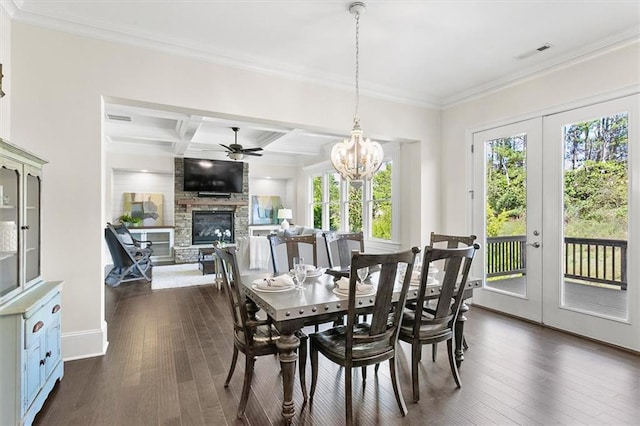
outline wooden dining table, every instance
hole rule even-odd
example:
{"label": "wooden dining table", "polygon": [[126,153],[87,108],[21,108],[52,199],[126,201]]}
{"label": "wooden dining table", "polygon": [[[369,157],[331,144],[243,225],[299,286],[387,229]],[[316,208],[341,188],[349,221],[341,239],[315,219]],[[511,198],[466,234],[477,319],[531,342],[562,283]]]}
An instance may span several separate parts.
{"label": "wooden dining table", "polygon": [[[285,424],[290,424],[295,412],[293,396],[297,356],[300,341],[295,332],[306,326],[331,322],[347,313],[348,298],[334,293],[335,285],[334,276],[325,273],[315,277],[308,277],[304,282],[301,289],[283,289],[283,291],[262,291],[254,282],[272,276],[268,274],[246,275],[241,277],[243,292],[255,305],[266,313],[281,335],[276,344],[278,349],[283,383],[283,392],[282,415]],[[456,323],[455,356],[459,366],[463,360],[463,330],[466,319],[462,311]],[[375,294],[356,296],[358,309],[365,313],[374,307]],[[474,288],[481,286],[481,280],[470,277],[466,285],[464,299],[471,298]],[[438,298],[440,286],[436,283],[427,287],[428,300]],[[418,287],[410,286],[407,301],[416,300],[418,293]],[[401,290],[401,282],[397,280],[393,296],[394,300],[398,300]],[[465,306],[464,311],[469,309]]]}

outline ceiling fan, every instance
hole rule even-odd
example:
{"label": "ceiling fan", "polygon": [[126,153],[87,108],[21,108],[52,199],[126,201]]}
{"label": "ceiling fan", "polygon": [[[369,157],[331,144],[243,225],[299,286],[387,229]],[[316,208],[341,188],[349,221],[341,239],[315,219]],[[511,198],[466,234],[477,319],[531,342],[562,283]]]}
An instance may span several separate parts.
{"label": "ceiling fan", "polygon": [[245,155],[254,156],[262,156],[263,154],[257,152],[264,149],[260,147],[254,148],[243,148],[237,141],[237,134],[240,128],[236,127],[230,128],[234,131],[235,135],[235,142],[229,145],[219,144],[223,147],[228,150],[227,155],[228,157],[234,160],[241,160]]}

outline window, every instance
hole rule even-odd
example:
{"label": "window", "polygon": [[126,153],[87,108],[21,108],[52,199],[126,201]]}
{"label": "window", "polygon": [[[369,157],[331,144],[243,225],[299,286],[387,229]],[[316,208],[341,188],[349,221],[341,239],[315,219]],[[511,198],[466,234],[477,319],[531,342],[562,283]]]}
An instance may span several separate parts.
{"label": "window", "polygon": [[390,161],[382,164],[379,170],[374,176],[372,180],[371,187],[370,216],[371,220],[371,237],[390,240],[392,236],[392,164]]}
{"label": "window", "polygon": [[372,180],[359,187],[348,185],[333,169],[310,176],[312,192],[310,207],[313,220],[313,226],[318,229],[326,229],[343,232],[356,232],[363,231],[366,238],[375,238],[389,241],[393,239],[393,184],[392,161],[385,161]]}

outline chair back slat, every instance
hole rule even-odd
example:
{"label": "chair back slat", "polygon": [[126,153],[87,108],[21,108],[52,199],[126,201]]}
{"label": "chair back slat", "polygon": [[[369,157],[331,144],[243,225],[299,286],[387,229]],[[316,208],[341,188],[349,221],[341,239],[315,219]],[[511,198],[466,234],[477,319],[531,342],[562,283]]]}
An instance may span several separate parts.
{"label": "chair back slat", "polygon": [[[312,259],[306,259],[307,263],[311,262],[317,267],[317,238],[315,234],[308,235],[288,236],[280,236],[272,234],[268,236],[270,244],[272,263],[273,269],[275,274],[281,274],[287,272],[293,268],[293,258],[301,256],[301,251],[303,247],[311,250],[312,255]],[[286,261],[282,258],[282,248],[284,248]],[[283,270],[286,263],[287,270]]]}

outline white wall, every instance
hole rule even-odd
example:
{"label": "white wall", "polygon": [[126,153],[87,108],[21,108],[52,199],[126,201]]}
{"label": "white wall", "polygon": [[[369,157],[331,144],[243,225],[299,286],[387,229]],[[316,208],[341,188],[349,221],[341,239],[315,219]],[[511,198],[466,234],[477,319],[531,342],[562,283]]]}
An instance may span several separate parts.
{"label": "white wall", "polygon": [[[107,207],[111,173],[101,139],[102,96],[108,96],[285,122],[331,130],[351,129],[353,93],[233,68],[152,50],[82,37],[14,22],[11,26],[12,48],[12,91],[16,94],[11,103],[11,132],[15,143],[50,160],[44,171],[43,216],[43,272],[45,279],[65,279],[63,294],[65,313],[62,318],[63,355],[66,359],[104,353],[107,343],[102,276],[104,223],[111,217],[111,207]],[[422,166],[404,185],[420,197],[422,181],[437,182],[439,157],[438,144],[440,111],[362,97],[360,112],[362,124],[370,137],[390,139],[401,138],[423,141]],[[410,226],[412,234],[426,236],[437,224],[440,215],[435,207],[428,212],[402,212],[401,226]],[[431,198],[440,199],[438,187],[434,185]],[[423,217],[419,222],[410,223],[411,215]],[[68,233],[70,220],[75,232]]]}
{"label": "white wall", "polygon": [[[250,179],[249,188],[249,214],[251,215],[253,210],[252,201],[252,196],[264,195],[279,196],[285,208],[292,208],[293,191],[292,188],[293,187],[292,180],[286,179],[263,179],[258,178],[254,179]],[[252,218],[249,216],[249,224],[252,225]]]}
{"label": "white wall", "polygon": [[442,175],[450,176],[455,173],[459,177],[455,179],[443,179],[442,191],[443,221],[443,231],[451,233],[464,233],[469,231],[466,226],[470,209],[468,186],[471,170],[464,161],[470,157],[470,132],[531,117],[545,114],[570,107],[582,106],[594,102],[594,97],[614,96],[618,92],[638,91],[640,82],[640,42],[636,42],[591,59],[568,66],[469,102],[464,103],[444,110],[442,118],[442,162],[443,170],[451,171]]}
{"label": "white wall", "polygon": [[11,142],[10,119],[10,102],[12,98],[11,75],[12,75],[11,62],[11,22],[4,8],[0,7],[0,62],[3,66],[3,71],[4,77],[2,81],[2,88],[6,96],[0,99],[0,137]]}
{"label": "white wall", "polygon": [[117,223],[119,218],[124,212],[124,192],[163,194],[163,222],[157,226],[174,226],[174,175],[148,172],[134,172],[113,170],[112,199],[112,205],[111,216],[109,220],[112,223]]}

